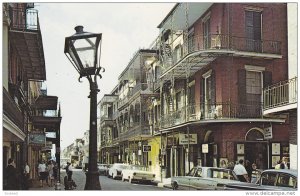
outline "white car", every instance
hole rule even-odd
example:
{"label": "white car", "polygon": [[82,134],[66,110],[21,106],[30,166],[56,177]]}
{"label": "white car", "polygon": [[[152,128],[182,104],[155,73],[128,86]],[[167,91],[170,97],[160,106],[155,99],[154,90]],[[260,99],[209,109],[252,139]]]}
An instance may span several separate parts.
{"label": "white car", "polygon": [[108,177],[112,177],[113,179],[120,178],[121,178],[122,170],[126,169],[130,166],[125,164],[120,163],[116,163],[114,164],[109,168],[108,173]]}
{"label": "white car", "polygon": [[231,182],[239,182],[237,177],[233,171],[229,169],[213,167],[205,167],[197,166],[190,170],[190,172],[185,176],[175,176],[171,178],[171,185],[174,191],[175,190],[180,189],[184,189],[191,190],[189,189],[204,190],[223,190],[226,184],[230,183]]}
{"label": "white car", "polygon": [[130,184],[132,181],[145,182],[153,182],[155,178],[155,174],[152,172],[148,171],[148,168],[144,166],[138,165],[131,165],[129,168],[125,169],[122,170],[122,175],[121,173],[122,179],[122,181],[128,180]]}

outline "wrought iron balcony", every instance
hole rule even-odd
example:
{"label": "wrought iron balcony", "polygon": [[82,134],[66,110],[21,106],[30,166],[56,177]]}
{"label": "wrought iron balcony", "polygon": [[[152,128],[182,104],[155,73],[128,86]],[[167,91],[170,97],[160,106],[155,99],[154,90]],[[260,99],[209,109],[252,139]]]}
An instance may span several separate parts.
{"label": "wrought iron balcony", "polygon": [[[183,38],[183,43],[181,53],[176,50],[171,48],[172,43],[170,44],[162,43],[161,49],[163,54],[163,58],[164,64],[162,71],[162,75],[172,67],[179,63],[183,63],[195,53],[203,55],[203,58],[207,58],[207,64],[215,59],[211,57],[213,56],[218,57],[218,55],[234,54],[236,56],[263,57],[261,58],[281,58],[281,42],[274,40],[255,40],[244,37],[231,36],[224,34],[211,34],[207,36],[194,36],[187,39]],[[191,58],[187,63],[193,63],[196,65],[200,59]]]}
{"label": "wrought iron balcony", "polygon": [[11,22],[11,29],[25,31],[34,31],[39,30],[38,17],[38,11],[34,9],[24,9],[14,8],[10,8],[9,10]]}
{"label": "wrought iron balcony", "polygon": [[227,103],[202,104],[194,104],[183,107],[177,110],[164,115],[161,118],[161,123],[160,121],[161,128],[166,128],[178,125],[183,123],[197,121],[223,120],[235,119],[239,119],[262,118],[262,103],[255,104],[251,104],[247,105],[227,102]]}
{"label": "wrought iron balcony", "polygon": [[134,138],[135,137],[140,137],[138,138],[142,137],[151,136],[152,133],[151,132],[149,128],[149,126],[136,126],[132,128],[131,128],[126,131],[122,133],[120,133],[119,137],[120,141],[122,141]]}
{"label": "wrought iron balcony", "polygon": [[23,9],[11,7],[9,9],[10,27],[9,34],[11,43],[16,49],[21,62],[26,71],[24,72],[27,74],[27,78],[31,80],[46,80],[46,73],[43,46],[41,32],[39,24],[38,11],[33,9]]}
{"label": "wrought iron balcony", "polygon": [[289,80],[279,82],[279,83],[266,87],[263,91],[264,101],[263,105],[263,109],[264,111],[289,105],[297,103],[297,77],[296,77]]}
{"label": "wrought iron balcony", "polygon": [[19,129],[23,131],[24,129],[23,117],[22,113],[20,109],[15,102],[11,97],[5,88],[3,88],[3,115],[7,116]]}

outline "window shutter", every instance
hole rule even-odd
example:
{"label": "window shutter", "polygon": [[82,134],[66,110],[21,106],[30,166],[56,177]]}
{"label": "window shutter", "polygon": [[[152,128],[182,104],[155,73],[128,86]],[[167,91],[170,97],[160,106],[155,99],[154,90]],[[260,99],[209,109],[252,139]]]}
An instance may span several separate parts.
{"label": "window shutter", "polygon": [[205,80],[204,78],[201,78],[200,85],[200,94],[201,92],[200,97],[200,109],[202,114],[204,114],[204,109],[205,107],[204,103],[205,105],[205,90],[204,86]]}
{"label": "window shutter", "polygon": [[210,80],[211,78],[211,104],[214,105],[216,104],[216,85],[215,76],[215,72],[216,71],[212,70]]}
{"label": "window shutter", "polygon": [[263,74],[263,88],[264,88],[271,85],[272,83],[272,72],[268,71],[264,71]]}
{"label": "window shutter", "polygon": [[238,71],[238,99],[240,104],[246,104],[246,71],[245,69],[241,69],[239,70]]}

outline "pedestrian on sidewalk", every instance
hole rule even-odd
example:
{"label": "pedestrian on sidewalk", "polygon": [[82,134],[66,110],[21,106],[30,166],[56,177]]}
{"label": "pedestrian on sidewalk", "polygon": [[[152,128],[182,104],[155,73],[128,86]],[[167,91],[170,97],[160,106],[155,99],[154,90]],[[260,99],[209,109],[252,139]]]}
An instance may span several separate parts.
{"label": "pedestrian on sidewalk", "polygon": [[72,163],[68,162],[67,165],[68,163],[67,167],[66,171],[67,170],[68,181],[72,181],[72,177],[73,171]]}
{"label": "pedestrian on sidewalk", "polygon": [[54,184],[58,183],[57,182],[58,176],[58,165],[54,160],[53,162],[53,170]]}
{"label": "pedestrian on sidewalk", "polygon": [[30,168],[27,162],[25,162],[23,174],[23,188],[24,190],[28,190],[29,188],[29,184],[30,172]]}
{"label": "pedestrian on sidewalk", "polygon": [[43,187],[43,182],[47,179],[46,166],[45,162],[43,160],[41,161],[40,162],[38,166],[39,179],[40,183],[40,187]]}
{"label": "pedestrian on sidewalk", "polygon": [[48,163],[47,167],[48,175],[48,186],[52,187],[53,185],[54,176],[53,175],[53,168],[54,166],[52,161],[51,159]]}
{"label": "pedestrian on sidewalk", "polygon": [[10,158],[8,161],[8,164],[4,172],[4,185],[3,189],[6,190],[18,190],[18,187],[17,172],[15,164],[14,159]]}

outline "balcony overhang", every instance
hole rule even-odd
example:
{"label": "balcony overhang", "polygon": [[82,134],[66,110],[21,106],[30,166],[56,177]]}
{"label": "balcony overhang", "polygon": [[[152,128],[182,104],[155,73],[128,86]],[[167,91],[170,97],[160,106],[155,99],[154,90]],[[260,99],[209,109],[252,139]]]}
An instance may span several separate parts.
{"label": "balcony overhang", "polygon": [[56,117],[40,116],[33,116],[32,118],[32,122],[35,128],[47,128],[58,129],[60,126],[61,121],[61,117]]}
{"label": "balcony overhang", "polygon": [[4,113],[3,115],[3,122],[2,120],[3,126],[3,141],[25,141],[26,135],[19,127],[15,125],[16,124],[9,119]]}
{"label": "balcony overhang", "polygon": [[58,97],[56,96],[50,96],[40,95],[36,100],[34,106],[35,109],[50,110],[57,110]]}
{"label": "balcony overhang", "polygon": [[[209,8],[214,3],[177,3],[158,26],[158,28],[162,29],[168,29],[179,30],[186,29],[186,23],[188,20],[189,25],[188,27],[196,22]],[[188,15],[186,14],[186,10],[188,10]]]}
{"label": "balcony overhang", "polygon": [[103,119],[105,120],[101,120],[101,127],[105,128],[104,127],[112,126],[116,125],[116,122],[114,120],[110,119]]}
{"label": "balcony overhang", "polygon": [[250,52],[234,50],[226,49],[207,49],[209,50],[204,50],[193,52],[188,54],[164,72],[160,77],[160,79],[165,78],[163,77],[173,76],[177,78],[185,78],[190,76],[194,74],[201,69],[215,60],[216,58],[224,56],[229,56],[244,57],[262,59],[260,58],[267,59],[278,59],[282,58],[282,55],[276,54],[270,54],[262,53]]}
{"label": "balcony overhang", "polygon": [[258,122],[262,123],[266,122],[271,123],[271,122],[276,123],[285,123],[285,120],[283,119],[276,119],[266,118],[258,119],[254,118],[252,119],[222,119],[204,120],[192,121],[183,123],[175,126],[173,126],[166,128],[161,129],[154,134],[154,135],[158,135],[162,133],[167,133],[172,131],[176,129],[182,128],[188,126],[203,125],[219,123],[246,123],[246,122],[250,123]]}
{"label": "balcony overhang", "polygon": [[291,103],[293,104],[289,104],[276,107],[264,110],[263,113],[263,115],[268,115],[276,113],[283,112],[295,109],[297,109],[297,103]]}
{"label": "balcony overhang", "polygon": [[12,44],[16,49],[22,63],[26,71],[27,78],[30,80],[46,80],[46,73],[45,64],[44,53],[43,49],[42,38],[39,30],[30,32],[26,31],[10,30],[10,39],[12,43]]}

